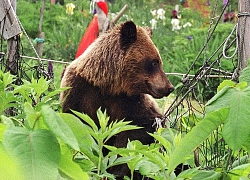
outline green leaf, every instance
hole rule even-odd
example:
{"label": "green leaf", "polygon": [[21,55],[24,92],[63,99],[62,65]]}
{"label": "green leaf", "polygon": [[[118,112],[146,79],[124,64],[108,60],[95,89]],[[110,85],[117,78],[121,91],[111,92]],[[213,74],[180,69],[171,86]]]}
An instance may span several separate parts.
{"label": "green leaf", "polygon": [[82,122],[81,121],[81,120],[72,114],[68,113],[60,113],[61,118],[64,120],[64,121],[70,128],[74,134],[79,144],[81,152],[85,154],[90,160],[96,164],[98,164],[98,157],[94,155],[91,148],[93,144],[96,144],[95,140],[94,140],[90,134],[91,128]]}
{"label": "green leaf", "polygon": [[102,133],[103,131],[104,133],[107,126],[109,119],[109,118],[106,113],[106,111],[102,112],[100,107],[97,111],[97,115],[101,129]]}
{"label": "green leaf", "polygon": [[58,142],[55,136],[51,132],[47,130],[41,129],[34,131],[29,131],[24,128],[20,127],[11,127],[6,130],[4,134],[4,140],[3,142],[6,149],[9,153],[13,155],[15,159],[21,163],[22,168],[22,172],[25,172],[25,179],[34,179],[38,180],[43,179],[56,179],[58,175],[58,168],[60,157],[60,147]]}
{"label": "green leaf", "polygon": [[233,87],[237,84],[233,81],[231,80],[225,80],[221,83],[220,84],[217,89],[217,92],[220,92],[223,88],[228,87]]}
{"label": "green leaf", "polygon": [[4,124],[0,123],[0,142],[4,141],[3,140],[4,134],[5,129],[6,131],[6,126]]}
{"label": "green leaf", "polygon": [[8,85],[12,83],[14,81],[14,77],[16,76],[10,74],[10,71],[9,71],[5,73],[2,71],[0,71],[0,88],[1,86],[0,90],[8,90],[6,89]]}
{"label": "green leaf", "polygon": [[98,128],[94,121],[87,115],[73,110],[71,111],[76,115],[81,118],[81,120],[85,121],[88,125],[91,125],[89,126],[93,128],[92,129],[96,132],[98,132]]}
{"label": "green leaf", "polygon": [[211,133],[219,127],[225,120],[228,113],[228,109],[227,108],[223,108],[218,111],[212,112],[206,115],[203,120],[200,121],[190,132],[186,134],[174,151],[170,158],[169,163],[169,172],[173,171],[177,165],[183,162],[185,158],[191,154],[200,144],[208,138]]}
{"label": "green leaf", "polygon": [[1,179],[8,180],[24,180],[23,172],[22,174],[21,171],[20,164],[8,153],[5,150],[2,143],[0,143],[0,162],[3,162],[1,163],[0,164],[0,173]]}
{"label": "green leaf", "polygon": [[14,107],[15,105],[14,101],[15,102],[17,101],[17,99],[14,95],[12,91],[6,91],[8,92],[2,91],[0,91],[0,114],[3,114],[4,110],[5,110],[10,107]]}
{"label": "green leaf", "polygon": [[249,105],[250,99],[250,86],[244,90],[240,91],[239,88],[236,92],[232,93],[229,106],[229,112],[224,125],[222,133],[225,140],[231,149],[236,150],[242,147],[244,143],[246,143],[248,139],[249,141],[250,135],[250,113],[248,105]]}
{"label": "green leaf", "polygon": [[[117,159],[117,155],[113,155],[115,156],[111,156],[109,160],[109,163],[107,164],[110,164],[106,167],[109,168],[117,165],[124,164],[128,163],[130,161],[136,157],[131,156],[125,157],[118,157]],[[111,157],[115,158],[116,156],[116,159],[111,159]]]}
{"label": "green leaf", "polygon": [[244,164],[236,167],[231,170],[228,174],[231,180],[246,179],[246,180],[249,179],[250,171],[250,163],[246,164]]}
{"label": "green leaf", "polygon": [[162,169],[158,166],[156,165],[158,164],[152,163],[152,162],[145,159],[144,159],[140,161],[137,166],[138,166],[139,170],[139,172],[143,175],[148,175],[152,173],[156,173]]}
{"label": "green leaf", "polygon": [[21,94],[21,95],[25,100],[31,104],[32,104],[32,98],[30,96],[31,91],[30,82],[25,80],[23,80],[24,84],[21,86],[16,86],[13,92],[15,94]]}
{"label": "green leaf", "polygon": [[158,134],[154,134],[150,133],[149,134],[154,137],[157,141],[159,141],[160,144],[162,144],[164,148],[168,151],[172,149],[172,145],[171,142],[170,142],[162,136]]}
{"label": "green leaf", "polygon": [[32,127],[30,128],[34,127],[34,125],[38,118],[38,117],[37,113],[38,114],[33,108],[31,104],[27,102],[25,102],[24,105],[24,111],[26,115],[26,117],[29,127]]}
{"label": "green leaf", "polygon": [[7,127],[14,127],[15,125],[11,119],[9,118],[11,117],[7,117],[3,115],[0,116],[1,118],[0,119],[3,124]]}
{"label": "green leaf", "polygon": [[247,67],[243,69],[239,78],[239,82],[243,82],[244,81],[248,83],[249,86],[250,84],[250,66],[247,66]]}
{"label": "green leaf", "polygon": [[226,86],[220,91],[206,103],[206,113],[208,113],[212,112],[217,111],[222,108],[228,107],[229,105],[229,101],[231,97],[232,93],[236,91],[236,88],[231,88],[227,86]]}
{"label": "green leaf", "polygon": [[72,160],[72,153],[70,149],[65,146],[62,146],[63,151],[62,154],[61,159],[60,157],[59,169],[71,179],[78,180],[89,179],[88,174],[85,172],[83,172],[80,166]]}
{"label": "green leaf", "polygon": [[222,176],[222,174],[218,172],[212,171],[198,171],[192,178],[192,180],[220,180]]}
{"label": "green leaf", "polygon": [[30,87],[33,88],[36,93],[36,97],[40,97],[42,94],[43,93],[48,90],[49,85],[50,81],[48,81],[42,77],[41,78],[37,79],[39,80],[32,78],[31,82]]}
{"label": "green leaf", "polygon": [[51,99],[51,97],[55,96],[55,95],[59,94],[64,91],[70,88],[66,87],[62,87],[64,88],[60,88],[48,93],[47,95],[43,97],[43,102],[45,102],[45,103]]}
{"label": "green leaf", "polygon": [[113,136],[121,132],[131,130],[140,129],[143,127],[139,127],[134,125],[129,125],[130,121],[125,121],[125,122],[121,120],[119,122],[115,121],[110,124],[107,131],[102,134],[102,138],[106,138],[104,142],[105,143]]}
{"label": "green leaf", "polygon": [[247,82],[243,81],[245,82],[239,82],[238,85],[237,83],[235,87],[240,89],[243,90],[248,86]]}
{"label": "green leaf", "polygon": [[63,120],[59,115],[58,113],[57,113],[51,108],[47,105],[43,106],[42,106],[41,110],[43,118],[45,123],[53,133],[65,143],[72,147],[74,149],[80,151],[79,145],[77,140],[75,136],[70,128]]}

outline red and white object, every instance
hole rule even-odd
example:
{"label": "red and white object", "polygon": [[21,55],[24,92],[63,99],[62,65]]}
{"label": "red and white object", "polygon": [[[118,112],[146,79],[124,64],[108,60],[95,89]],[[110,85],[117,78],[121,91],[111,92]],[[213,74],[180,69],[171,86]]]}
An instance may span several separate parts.
{"label": "red and white object", "polygon": [[109,23],[108,14],[108,6],[105,0],[93,0],[91,3],[90,7],[92,14],[94,9],[95,8],[91,8],[95,5],[95,2],[97,6],[96,7],[97,12],[93,17],[93,18],[89,24],[80,42],[76,53],[75,58],[79,57],[88,47],[99,35],[100,34],[105,32],[108,28]]}

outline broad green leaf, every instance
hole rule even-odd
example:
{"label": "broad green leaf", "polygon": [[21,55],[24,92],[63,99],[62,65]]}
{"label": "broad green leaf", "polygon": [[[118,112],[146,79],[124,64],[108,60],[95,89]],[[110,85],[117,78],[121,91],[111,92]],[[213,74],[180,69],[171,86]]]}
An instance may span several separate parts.
{"label": "broad green leaf", "polygon": [[80,149],[82,153],[84,153],[96,166],[98,163],[98,157],[93,154],[92,149],[93,144],[96,144],[95,140],[94,140],[90,134],[91,128],[85,124],[78,118],[75,115],[67,113],[60,113],[60,114],[61,117],[64,121],[70,128],[74,134],[79,144]]}
{"label": "broad green leaf", "polygon": [[231,166],[232,168],[236,168],[237,166],[241,166],[240,165],[249,163],[249,159],[250,160],[248,156],[249,155],[245,155],[241,157],[240,158],[235,160],[232,164]]}
{"label": "broad green leaf", "polygon": [[239,82],[238,85],[237,83],[235,87],[240,89],[243,90],[248,86],[248,83],[244,81],[243,82]]}
{"label": "broad green leaf", "polygon": [[236,91],[236,88],[231,88],[227,86],[226,86],[213,97],[206,103],[206,113],[208,113],[212,112],[217,111],[222,108],[228,107],[229,105],[229,101],[231,97],[232,93]]}
{"label": "broad green leaf", "polygon": [[224,122],[228,113],[228,109],[227,108],[223,108],[218,111],[212,112],[206,115],[203,120],[200,121],[190,132],[186,134],[174,151],[170,158],[169,165],[169,172],[173,171],[177,165],[183,162],[185,158],[191,154],[202,142],[206,140],[206,138]]}
{"label": "broad green leaf", "polygon": [[192,180],[220,180],[222,176],[222,174],[218,172],[212,171],[206,171],[202,170],[204,171],[198,171],[192,178]]}
{"label": "broad green leaf", "polygon": [[56,179],[58,175],[58,168],[60,157],[60,147],[58,142],[55,136],[51,132],[47,130],[41,129],[34,131],[28,131],[27,129],[20,127],[11,127],[6,130],[3,143],[7,151],[12,154],[15,159],[19,161],[22,168],[22,172],[25,172],[25,179],[32,179],[36,180],[49,179]]}
{"label": "broad green leaf", "polygon": [[243,145],[244,147],[248,152],[249,154],[250,152],[250,139]]}
{"label": "broad green leaf", "polygon": [[247,67],[243,69],[239,78],[239,82],[243,82],[244,81],[248,83],[249,86],[250,84],[250,66],[247,66]]}
{"label": "broad green leaf", "polygon": [[7,180],[25,180],[23,174],[24,174],[24,170],[22,174],[21,170],[20,165],[11,155],[12,154],[7,153],[4,148],[1,142],[0,145],[0,179]]}
{"label": "broad green leaf", "polygon": [[7,117],[3,115],[1,115],[0,118],[1,122],[7,127],[14,127],[15,125],[11,119],[10,117]]}
{"label": "broad green leaf", "polygon": [[231,95],[230,103],[229,108],[229,112],[224,125],[222,133],[225,140],[231,149],[236,150],[242,147],[244,143],[246,143],[248,139],[249,141],[250,135],[250,113],[248,105],[249,105],[250,99],[250,86],[244,90],[240,91],[239,89]]}
{"label": "broad green leaf", "polygon": [[72,114],[68,113],[59,113],[60,116],[63,120],[69,127],[70,128],[77,139],[80,146],[81,147],[90,147],[94,141],[94,140],[91,136],[89,132],[90,128],[79,119],[79,118]]}
{"label": "broad green leaf", "polygon": [[228,87],[233,87],[237,84],[233,81],[231,80],[225,80],[221,83],[220,84],[217,89],[217,92],[220,92],[223,88]]}
{"label": "broad green leaf", "polygon": [[3,140],[4,134],[5,129],[6,131],[6,126],[4,124],[0,123],[0,142],[4,141]]}
{"label": "broad green leaf", "polygon": [[47,105],[43,106],[42,106],[41,110],[43,118],[45,123],[53,133],[65,143],[72,147],[74,149],[80,151],[79,145],[77,140],[75,136],[70,128],[63,120],[59,115],[58,113],[57,113],[51,108]]}
{"label": "broad green leaf", "polygon": [[240,180],[238,179],[242,180],[247,179],[245,180],[249,179],[250,173],[250,163],[246,164],[244,164],[236,167],[231,170],[228,174],[231,180]]}
{"label": "broad green leaf", "polygon": [[60,157],[59,169],[71,179],[78,180],[82,180],[87,179],[85,180],[89,179],[89,177],[87,173],[82,171],[81,167],[76,163],[72,160],[72,154],[71,150],[64,146],[63,145],[63,150],[61,158]]}
{"label": "broad green leaf", "polygon": [[140,161],[137,166],[138,166],[139,172],[143,175],[148,175],[152,173],[156,173],[160,171],[162,169],[158,166],[156,165],[158,164],[152,163],[152,162],[145,159],[144,159]]}
{"label": "broad green leaf", "polygon": [[159,141],[160,144],[162,144],[164,148],[168,151],[170,150],[171,152],[172,146],[171,142],[170,142],[162,136],[161,135],[149,133],[150,135],[154,137],[157,141]]}
{"label": "broad green leaf", "polygon": [[24,105],[24,111],[26,115],[27,122],[29,126],[29,127],[33,128],[34,126],[34,125],[38,119],[38,114],[33,108],[31,104],[27,102],[25,102]]}
{"label": "broad green leaf", "polygon": [[199,168],[200,167],[195,167],[197,168],[191,168],[181,172],[177,177],[179,179],[192,179],[192,177],[200,171]]}

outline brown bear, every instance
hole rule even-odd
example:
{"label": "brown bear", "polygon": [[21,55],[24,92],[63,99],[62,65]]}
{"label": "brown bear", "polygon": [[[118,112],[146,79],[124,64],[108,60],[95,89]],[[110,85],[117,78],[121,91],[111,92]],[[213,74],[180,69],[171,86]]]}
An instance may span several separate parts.
{"label": "brown bear", "polygon": [[[138,140],[145,144],[149,144],[155,141],[147,132],[153,133],[155,129],[153,125],[155,118],[161,118],[162,114],[153,98],[161,98],[168,95],[175,89],[167,78],[162,67],[162,61],[159,53],[151,38],[151,33],[148,29],[137,26],[130,20],[114,27],[106,33],[100,36],[88,47],[86,51],[68,66],[62,79],[61,87],[71,87],[71,89],[67,90],[62,93],[60,98],[62,102],[63,112],[70,112],[71,109],[88,114],[98,124],[97,114],[96,113],[98,108],[106,109],[111,121],[124,119],[131,121],[131,119],[133,124],[144,128],[138,130],[123,132],[114,137],[108,144],[118,147],[126,147],[128,140]],[[121,177],[129,173],[129,169],[122,167],[115,172],[113,172],[116,176]]]}

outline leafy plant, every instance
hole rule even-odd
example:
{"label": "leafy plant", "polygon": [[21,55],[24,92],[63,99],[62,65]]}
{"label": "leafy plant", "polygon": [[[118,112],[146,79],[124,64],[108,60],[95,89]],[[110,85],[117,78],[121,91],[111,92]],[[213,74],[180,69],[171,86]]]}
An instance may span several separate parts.
{"label": "leafy plant", "polygon": [[[179,145],[175,150],[170,158],[169,165],[169,172],[171,172],[179,163],[183,162],[186,156],[191,154],[200,144],[208,138],[210,134],[221,126],[222,126],[222,132],[221,130],[223,140],[227,143],[230,149],[227,160],[221,170],[221,176],[231,176],[229,177],[240,176],[247,177],[246,171],[248,171],[250,166],[249,160],[244,161],[243,165],[238,166],[230,169],[230,161],[233,155],[232,152],[237,151],[240,149],[246,149],[249,153],[249,143],[250,137],[249,133],[250,129],[249,123],[249,118],[250,114],[247,108],[247,105],[250,99],[250,93],[249,78],[250,68],[248,67],[243,71],[238,84],[232,81],[228,80],[223,81],[218,88],[218,93],[211,99],[207,102],[206,115],[203,120],[198,123],[181,141]],[[218,167],[216,171],[210,171],[211,177],[218,174]],[[201,173],[199,170],[195,173]],[[234,172],[235,174],[231,173]]]}
{"label": "leafy plant", "polygon": [[[108,173],[107,169],[113,166],[128,162],[131,158],[118,157],[118,154],[109,155],[103,154],[103,149],[107,141],[113,136],[123,131],[136,129],[140,128],[128,124],[131,122],[117,121],[108,125],[109,117],[98,109],[98,116],[100,125],[100,129],[89,116],[73,111],[77,115],[55,112],[60,110],[58,100],[53,99],[64,89],[50,90],[51,82],[41,78],[37,80],[32,78],[31,82],[25,81],[23,85],[15,86],[17,85],[10,86],[15,78],[8,73],[0,72],[1,101],[2,100],[0,124],[0,159],[6,160],[10,167],[17,168],[12,177],[16,176],[20,179],[56,179],[59,177],[66,177],[72,179],[86,179],[90,176],[96,179],[107,177],[115,179],[114,175]],[[12,107],[15,111],[15,116],[6,113],[6,109]],[[11,177],[7,170],[3,175],[7,178]],[[85,120],[86,124],[82,123],[79,117]],[[0,169],[5,169],[1,165]]]}

